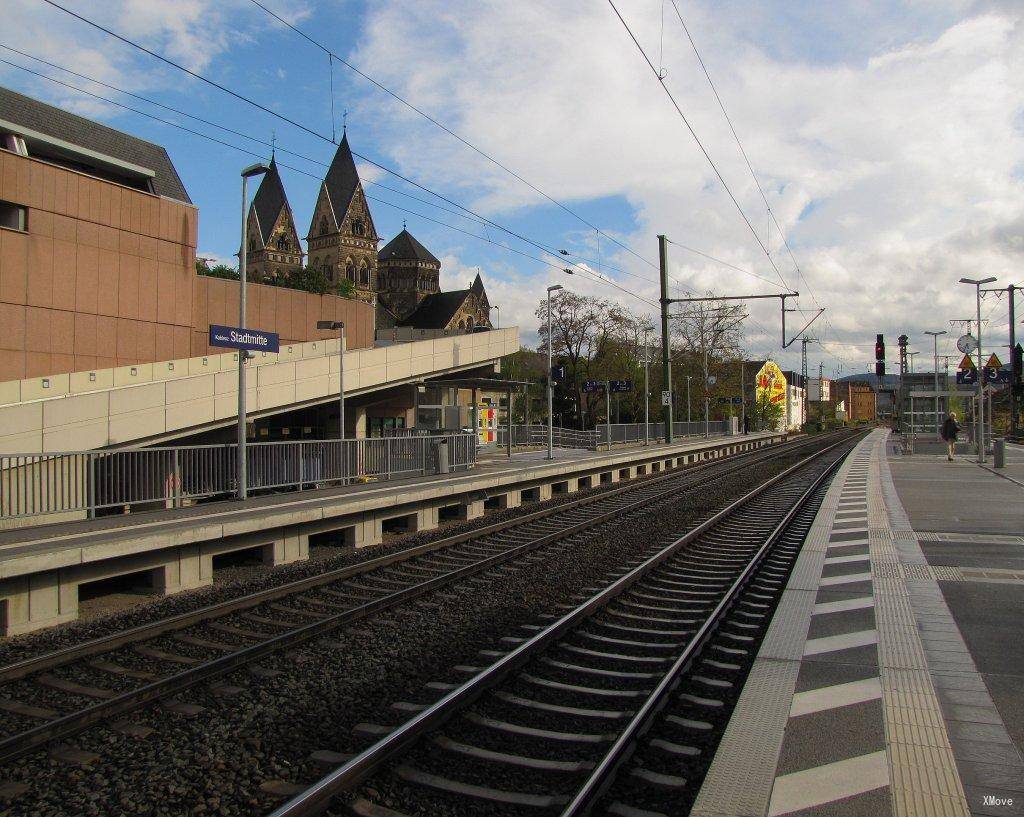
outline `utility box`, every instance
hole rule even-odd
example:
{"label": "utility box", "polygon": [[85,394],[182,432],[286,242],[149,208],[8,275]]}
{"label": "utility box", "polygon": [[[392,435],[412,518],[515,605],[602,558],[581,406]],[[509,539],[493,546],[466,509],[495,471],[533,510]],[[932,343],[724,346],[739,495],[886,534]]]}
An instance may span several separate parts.
{"label": "utility box", "polygon": [[1001,468],[1005,467],[1005,438],[995,438],[993,441],[993,466],[996,468]]}
{"label": "utility box", "polygon": [[436,474],[446,474],[450,473],[449,455],[447,440],[441,439],[435,443]]}

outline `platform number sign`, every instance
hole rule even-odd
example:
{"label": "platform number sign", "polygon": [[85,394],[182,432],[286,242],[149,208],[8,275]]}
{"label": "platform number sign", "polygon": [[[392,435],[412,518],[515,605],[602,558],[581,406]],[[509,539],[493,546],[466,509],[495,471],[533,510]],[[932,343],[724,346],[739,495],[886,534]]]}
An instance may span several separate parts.
{"label": "platform number sign", "polygon": [[671,390],[661,390],[661,406],[671,406]]}

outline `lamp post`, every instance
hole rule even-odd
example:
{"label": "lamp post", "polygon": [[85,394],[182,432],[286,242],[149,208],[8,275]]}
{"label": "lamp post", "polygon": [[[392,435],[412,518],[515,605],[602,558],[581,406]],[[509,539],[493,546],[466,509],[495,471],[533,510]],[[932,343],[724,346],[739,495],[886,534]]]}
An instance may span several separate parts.
{"label": "lamp post", "polygon": [[553,460],[553,395],[554,387],[552,375],[553,365],[553,335],[551,323],[551,294],[564,288],[561,284],[547,286],[547,312],[548,356],[547,398],[548,406],[548,427],[547,454],[546,459]]}
{"label": "lamp post", "polygon": [[494,326],[495,329],[500,328],[500,306],[496,304],[489,308],[497,312],[496,320]]}
{"label": "lamp post", "polygon": [[649,444],[649,374],[650,350],[648,342],[648,336],[653,328],[650,324],[646,324],[643,328],[644,336],[644,414],[645,436],[644,434],[645,446]]}
{"label": "lamp post", "polygon": [[924,333],[933,337],[933,362],[934,376],[935,402],[934,411],[936,435],[938,440],[940,435],[939,410],[939,382],[938,367],[937,340],[938,336],[947,334],[947,330],[936,331],[926,330]]}
{"label": "lamp post", "polygon": [[977,343],[977,369],[978,373],[977,394],[976,426],[977,430],[976,436],[979,463],[985,463],[984,428],[984,373],[982,353],[982,332],[980,302],[981,298],[981,286],[996,281],[997,277],[992,276],[982,279],[961,278],[958,282],[976,286],[976,307],[978,328]]}
{"label": "lamp post", "polygon": [[[238,407],[237,430],[237,497],[241,500],[247,499],[247,476],[246,443],[247,439],[246,418],[246,361],[249,354],[247,350],[239,349],[238,354]],[[260,162],[245,168],[241,172],[242,187],[241,204],[241,243],[239,255],[239,275],[240,289],[239,312],[239,329],[244,330],[246,326],[247,249],[248,239],[247,216],[247,183],[249,178],[265,174],[270,168]]]}
{"label": "lamp post", "polygon": [[[690,388],[690,381],[692,380],[692,376],[688,375],[686,376],[687,384],[687,422],[689,426],[692,421],[691,416]],[[688,427],[688,432],[690,430]]]}
{"label": "lamp post", "polygon": [[345,404],[344,381],[344,358],[345,336],[345,323],[340,321],[322,321],[317,321],[317,330],[339,331],[339,440],[345,440]]}

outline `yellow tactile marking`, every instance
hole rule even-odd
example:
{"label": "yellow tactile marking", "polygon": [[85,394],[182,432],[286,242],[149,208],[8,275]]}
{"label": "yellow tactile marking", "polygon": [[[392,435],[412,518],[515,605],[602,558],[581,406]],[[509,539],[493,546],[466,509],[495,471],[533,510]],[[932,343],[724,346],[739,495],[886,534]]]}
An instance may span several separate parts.
{"label": "yellow tactile marking", "polygon": [[885,433],[877,435],[872,457],[872,478],[868,488],[869,509],[872,531],[869,548],[873,563],[878,565],[873,583],[877,627],[879,634],[879,660],[882,683],[883,710],[890,771],[890,790],[894,817],[969,817],[970,811],[962,787],[936,694],[930,678],[922,644],[911,607],[905,577],[919,578],[918,565],[900,564],[901,570],[890,569],[899,561],[899,552],[894,543],[897,531],[892,530],[882,486],[882,468],[889,470],[885,457]]}

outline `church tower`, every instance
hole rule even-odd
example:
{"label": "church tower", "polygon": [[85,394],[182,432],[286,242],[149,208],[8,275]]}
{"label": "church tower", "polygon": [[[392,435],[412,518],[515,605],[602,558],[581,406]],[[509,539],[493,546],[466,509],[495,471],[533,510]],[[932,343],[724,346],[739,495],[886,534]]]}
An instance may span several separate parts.
{"label": "church tower", "polygon": [[301,270],[303,254],[292,214],[276,164],[273,157],[249,208],[248,223],[249,245],[247,255],[247,276],[251,281],[258,282],[286,279],[290,273]]}
{"label": "church tower", "polygon": [[[378,289],[381,306],[399,321],[404,319],[414,312],[424,298],[440,291],[439,282],[440,261],[404,228],[401,232],[382,249],[378,256]],[[378,320],[379,325],[384,321]]]}
{"label": "church tower", "polygon": [[309,268],[323,270],[329,283],[336,283],[345,278],[352,281],[356,289],[356,297],[371,302],[377,283],[377,246],[379,241],[345,134],[321,186],[307,238]]}

